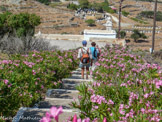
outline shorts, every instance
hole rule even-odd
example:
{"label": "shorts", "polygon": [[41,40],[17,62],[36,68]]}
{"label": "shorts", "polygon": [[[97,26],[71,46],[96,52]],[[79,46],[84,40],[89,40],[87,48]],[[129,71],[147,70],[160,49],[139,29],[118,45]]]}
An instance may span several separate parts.
{"label": "shorts", "polygon": [[90,67],[90,63],[86,64],[87,65],[80,63],[79,66],[79,68],[85,68],[83,67],[89,68]]}

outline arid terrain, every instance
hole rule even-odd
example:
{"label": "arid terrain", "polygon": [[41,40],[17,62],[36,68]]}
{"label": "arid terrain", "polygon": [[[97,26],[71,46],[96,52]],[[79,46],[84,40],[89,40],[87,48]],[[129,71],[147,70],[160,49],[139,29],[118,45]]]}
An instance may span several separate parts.
{"label": "arid terrain", "polygon": [[[28,0],[24,1],[18,0],[10,0],[10,2],[6,2],[6,0],[2,0],[1,2],[0,0],[0,6],[6,7],[5,8],[9,11],[10,11],[14,13],[25,12],[34,13],[41,17],[41,24],[37,27],[36,28],[36,32],[37,34],[39,30],[41,33],[48,34],[82,34],[85,28],[86,29],[105,29],[105,26],[101,23],[97,23],[96,21],[96,26],[90,27],[88,27],[84,20],[78,17],[74,16],[75,12],[66,8],[68,2],[60,3],[56,6],[52,7],[45,5],[33,0]],[[142,24],[131,19],[132,17],[135,18],[139,12],[146,10],[153,10],[154,4],[155,3],[137,1],[133,0],[123,0],[125,1],[122,3],[123,9],[121,9],[130,13],[127,17],[122,16],[122,22],[126,25],[121,27],[124,30],[131,30],[136,29],[132,27],[134,26],[141,27],[152,27],[153,25],[153,21],[152,19],[148,19],[142,20],[147,23],[143,24]],[[135,43],[130,37],[131,33],[127,33],[126,40],[131,47],[135,49],[139,48],[145,50],[149,50],[147,49],[151,48],[152,42],[152,33],[144,33],[148,36],[148,40],[139,40],[139,42]],[[157,26],[161,28],[157,28],[158,31],[161,31],[160,33],[156,33],[155,50],[159,50],[162,49],[162,26],[162,22],[157,22]],[[110,5],[116,7],[118,10],[119,4],[119,0],[109,0]],[[118,29],[118,23],[113,20],[113,27],[114,29]],[[158,3],[158,11],[162,11],[162,3]],[[102,2],[105,0],[88,0],[91,2]],[[143,30],[147,31],[147,30],[151,31],[153,29],[143,28],[139,28],[139,30]],[[118,14],[116,13],[111,15],[115,17],[118,19]],[[19,3],[17,2],[22,1]]]}

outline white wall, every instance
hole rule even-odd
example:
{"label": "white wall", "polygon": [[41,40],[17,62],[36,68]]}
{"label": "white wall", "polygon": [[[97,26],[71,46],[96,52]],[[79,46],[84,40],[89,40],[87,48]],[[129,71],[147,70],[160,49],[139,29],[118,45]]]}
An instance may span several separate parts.
{"label": "white wall", "polygon": [[87,34],[88,33],[84,34],[84,40],[85,40],[89,41],[91,37],[92,38],[102,38],[107,39],[105,38],[110,39],[116,39],[116,33],[108,34],[93,34],[89,33]]}

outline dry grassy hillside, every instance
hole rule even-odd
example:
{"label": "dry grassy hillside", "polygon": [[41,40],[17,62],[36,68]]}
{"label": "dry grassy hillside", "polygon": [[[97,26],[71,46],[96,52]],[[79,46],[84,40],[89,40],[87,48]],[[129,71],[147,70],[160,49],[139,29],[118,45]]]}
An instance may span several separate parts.
{"label": "dry grassy hillside", "polygon": [[[0,6],[6,7],[9,11],[16,13],[23,12],[35,13],[41,17],[41,25],[39,25],[36,29],[36,34],[39,30],[43,33],[50,34],[62,33],[63,34],[78,34],[82,33],[85,28],[88,29],[106,29],[103,25],[96,23],[97,25],[93,27],[88,27],[86,23],[81,19],[77,17],[74,17],[74,11],[67,10],[65,6],[67,4],[62,4],[62,6],[58,6],[53,8],[40,3],[33,0],[27,0],[19,3],[19,4],[16,2],[20,0],[0,0]],[[147,2],[143,2],[139,1],[137,2],[134,0],[124,0],[123,5],[123,10],[131,13],[128,17],[122,17],[122,22],[130,24],[129,23],[133,24],[137,26],[152,26],[152,19],[148,19],[144,20],[149,24],[142,24],[131,19],[131,17],[136,17],[138,13],[139,13],[144,10],[152,10],[154,5],[154,3]],[[147,33],[145,34],[149,37],[148,38],[147,40],[136,43],[131,39],[130,38],[131,33],[127,33],[127,38],[130,39],[129,45],[133,45],[131,46],[136,49],[138,48],[147,49],[147,50],[151,47],[152,33]],[[162,49],[162,33],[156,34],[155,45],[155,49],[158,50]],[[109,0],[109,3],[117,8],[119,7],[119,0]],[[162,3],[158,3],[158,11],[162,11]],[[132,26],[126,26],[121,28],[124,29],[133,30]],[[90,2],[94,2],[94,1],[98,2],[102,2],[105,0],[89,0]],[[114,28],[118,28],[118,25],[113,21]],[[162,27],[162,22],[157,22],[157,26],[161,26]],[[118,14],[114,14],[112,15],[118,18]],[[15,2],[17,4],[12,4]],[[161,30],[162,32],[162,28],[161,27]],[[8,2],[5,1],[10,1]]]}
{"label": "dry grassy hillside", "polygon": [[3,0],[3,3],[2,0],[0,4],[2,7],[2,5],[4,6],[10,11],[14,13],[26,12],[30,13],[34,13],[41,17],[41,25],[39,25],[36,29],[36,34],[39,30],[43,33],[54,33],[62,33],[67,34],[65,33],[76,34],[80,34],[85,28],[98,29],[104,29],[104,26],[96,23],[96,26],[92,27],[88,27],[86,23],[81,19],[74,16],[74,12],[64,8],[55,7],[55,8],[50,7],[33,0],[28,0],[20,2],[20,4],[11,4],[11,2],[5,2],[5,0]]}

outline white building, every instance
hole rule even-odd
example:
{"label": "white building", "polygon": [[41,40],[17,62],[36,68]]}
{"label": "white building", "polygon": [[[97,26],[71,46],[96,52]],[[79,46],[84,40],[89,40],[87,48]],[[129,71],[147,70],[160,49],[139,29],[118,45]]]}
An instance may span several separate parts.
{"label": "white building", "polygon": [[106,30],[89,30],[85,29],[84,32],[84,40],[90,41],[92,39],[96,39],[103,40],[101,39],[106,40],[107,39],[108,40],[112,39],[116,39],[116,36],[117,34],[115,30],[112,30],[112,22],[110,17],[109,17],[105,20],[107,20],[106,24],[103,24],[106,26]]}
{"label": "white building", "polygon": [[116,39],[116,31],[114,30],[86,30],[85,28],[84,33],[84,40],[90,41],[90,40],[95,38],[96,39]]}

